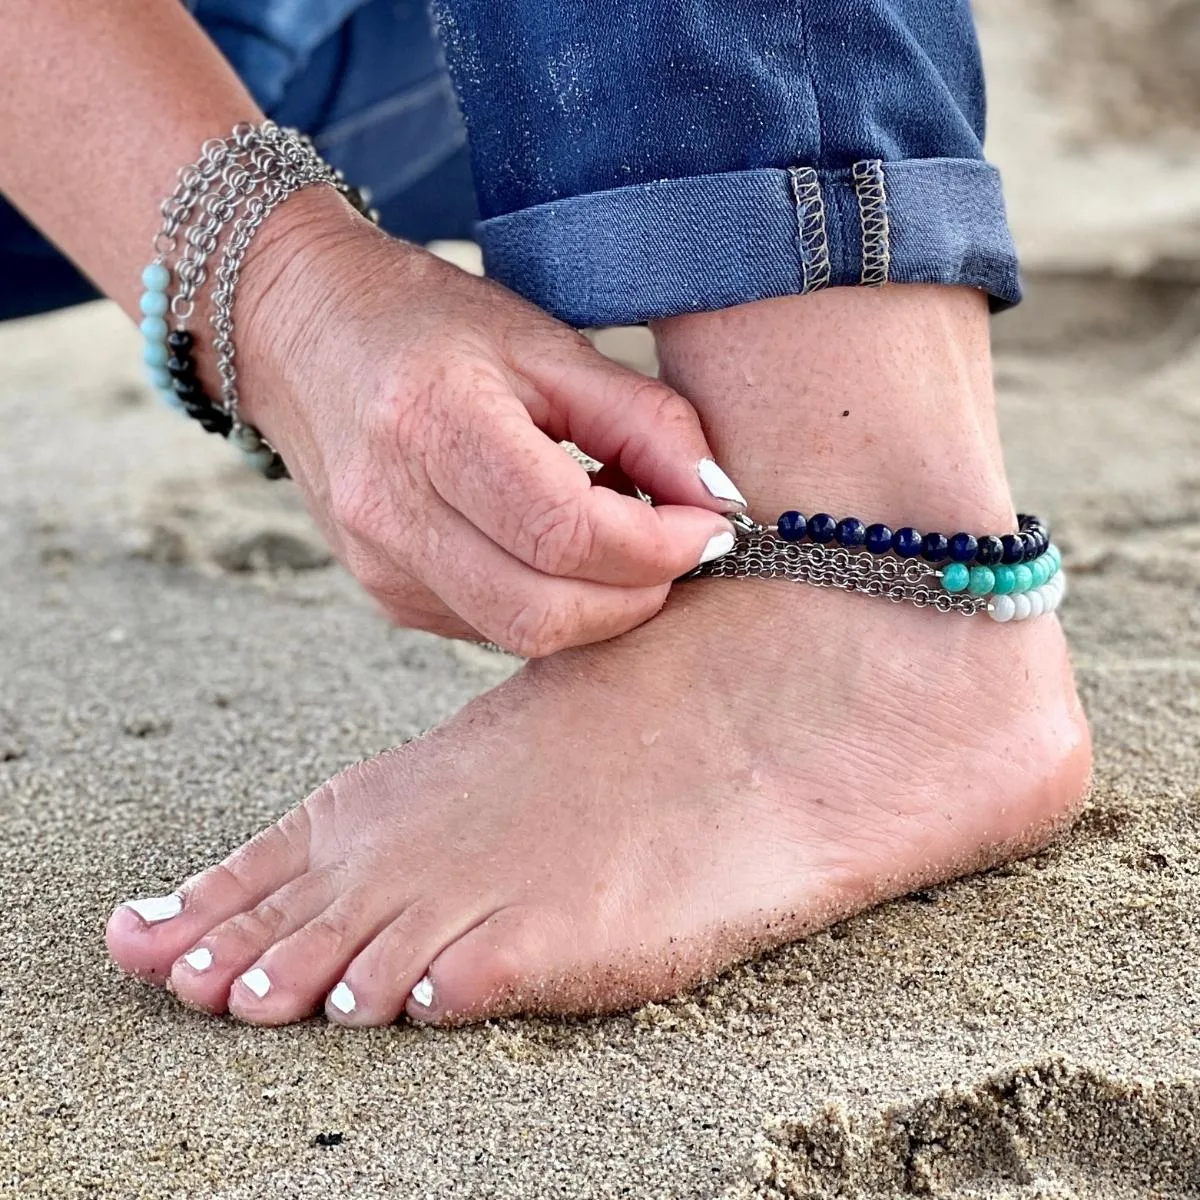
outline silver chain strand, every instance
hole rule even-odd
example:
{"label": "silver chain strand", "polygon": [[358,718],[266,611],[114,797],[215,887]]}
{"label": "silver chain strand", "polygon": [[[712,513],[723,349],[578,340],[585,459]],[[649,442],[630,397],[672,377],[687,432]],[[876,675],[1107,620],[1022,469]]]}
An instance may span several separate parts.
{"label": "silver chain strand", "polygon": [[[154,262],[169,265],[174,285],[168,311],[181,326],[194,315],[197,294],[209,278],[208,262],[228,230],[212,293],[210,322],[215,334],[213,345],[221,384],[222,406],[232,421],[231,435],[245,429],[238,417],[233,312],[235,293],[243,262],[251,240],[273,209],[297,191],[320,182],[333,186],[349,199],[352,191],[341,172],[327,165],[306,137],[268,121],[258,125],[239,123],[227,138],[212,138],[204,143],[197,161],[180,169],[175,189],[159,206],[164,221],[154,240]],[[377,224],[379,215],[372,209],[366,215]],[[262,439],[256,433],[250,440],[256,446]]]}
{"label": "silver chain strand", "polygon": [[744,530],[731,552],[700,567],[683,578],[774,578],[884,597],[896,603],[910,603],[920,608],[931,607],[942,613],[956,612],[975,616],[987,609],[987,597],[948,593],[938,585],[939,570],[924,561],[878,555],[822,545],[791,542],[778,538],[769,529],[755,525],[753,533]]}

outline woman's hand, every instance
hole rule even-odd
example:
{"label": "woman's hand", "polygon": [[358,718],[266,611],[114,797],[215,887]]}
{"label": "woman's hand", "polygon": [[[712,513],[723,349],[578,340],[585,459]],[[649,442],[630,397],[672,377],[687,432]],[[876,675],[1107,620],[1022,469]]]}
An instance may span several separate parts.
{"label": "woman's hand", "polygon": [[[696,566],[706,552],[730,548],[711,540],[733,531],[721,514],[742,507],[733,485],[711,494],[698,469],[711,455],[694,409],[667,386],[609,362],[582,336],[496,284],[469,275],[418,248],[385,236],[358,218],[328,189],[312,189],[289,200],[269,220],[251,254],[237,316],[242,412],[278,447],[340,560],[398,623],[445,634],[482,637],[529,657],[618,635],[658,613],[672,580]],[[655,496],[658,507],[594,483],[557,441],[569,439]]]}

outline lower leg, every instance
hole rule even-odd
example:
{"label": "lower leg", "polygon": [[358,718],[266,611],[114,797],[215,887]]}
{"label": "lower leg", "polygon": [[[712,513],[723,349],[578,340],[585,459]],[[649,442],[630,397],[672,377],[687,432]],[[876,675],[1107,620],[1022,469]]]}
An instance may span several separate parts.
{"label": "lower leg", "polygon": [[[123,908],[110,921],[109,944],[122,966],[169,981],[188,1002],[268,1023],[297,1019],[323,1003],[334,1020],[388,1022],[404,1011],[421,1020],[459,1020],[518,1010],[597,1011],[668,995],[755,949],[784,941],[888,896],[1036,847],[1074,810],[1087,783],[1088,741],[1056,619],[1007,626],[783,582],[702,580],[677,585],[662,616],[619,640],[537,661],[427,738],[337,779],[226,864],[185,886],[182,913],[152,925]],[[940,529],[1010,529],[1013,518],[994,425],[983,304],[969,291],[898,287],[878,292],[841,290],[669,320],[656,329],[665,374],[702,412],[722,461],[763,521],[792,506]]]}

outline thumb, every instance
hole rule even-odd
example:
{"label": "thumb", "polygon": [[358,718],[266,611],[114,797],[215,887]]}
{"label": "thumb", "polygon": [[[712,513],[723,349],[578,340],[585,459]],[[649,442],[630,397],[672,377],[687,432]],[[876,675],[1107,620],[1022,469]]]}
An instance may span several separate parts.
{"label": "thumb", "polygon": [[724,513],[743,511],[748,503],[738,488],[717,463],[694,407],[682,396],[662,381],[639,374],[607,359],[587,345],[576,354],[543,372],[524,363],[524,373],[547,406],[544,428],[552,436],[574,442],[581,450],[608,466],[617,468],[659,504],[689,505]]}

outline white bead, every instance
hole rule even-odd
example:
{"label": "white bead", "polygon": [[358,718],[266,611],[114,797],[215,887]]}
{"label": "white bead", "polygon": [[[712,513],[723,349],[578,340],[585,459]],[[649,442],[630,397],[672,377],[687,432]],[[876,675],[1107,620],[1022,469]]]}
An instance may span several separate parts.
{"label": "white bead", "polygon": [[1031,591],[1027,594],[1027,598],[1030,608],[1030,617],[1036,617],[1041,616],[1045,610],[1046,599],[1043,595],[1043,589],[1039,588]]}
{"label": "white bead", "polygon": [[1022,621],[1028,618],[1031,612],[1031,608],[1028,595],[1023,593],[1013,595],[1014,609],[1015,607],[1014,620],[1018,621]]}
{"label": "white bead", "polygon": [[1009,595],[993,595],[991,598],[988,613],[992,620],[999,623],[1003,623],[1011,620],[1015,613],[1015,607],[1013,597]]}
{"label": "white bead", "polygon": [[1065,571],[1060,571],[1056,577],[1060,601],[1065,597],[1067,590],[1067,580]]}

